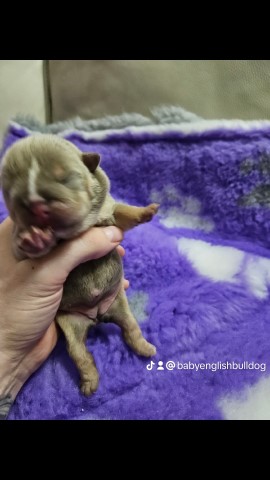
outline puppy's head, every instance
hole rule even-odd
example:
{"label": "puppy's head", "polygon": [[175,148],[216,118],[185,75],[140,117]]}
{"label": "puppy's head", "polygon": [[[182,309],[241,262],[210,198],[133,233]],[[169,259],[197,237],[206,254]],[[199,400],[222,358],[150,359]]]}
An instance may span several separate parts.
{"label": "puppy's head", "polygon": [[83,153],[68,141],[53,135],[38,134],[18,141],[7,151],[3,159],[1,176],[1,180],[4,198],[11,217],[15,223],[24,229],[30,226],[51,227],[59,237],[68,238],[71,232],[77,233],[82,230],[82,225],[87,223],[86,228],[95,223],[95,217],[103,202],[109,187],[108,181],[97,182],[97,173],[102,170],[98,166],[100,159],[99,155],[95,153]]}

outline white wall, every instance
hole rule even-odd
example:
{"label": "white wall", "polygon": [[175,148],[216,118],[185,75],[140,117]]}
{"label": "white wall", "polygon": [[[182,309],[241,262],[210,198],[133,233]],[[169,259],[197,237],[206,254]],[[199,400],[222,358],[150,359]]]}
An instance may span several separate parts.
{"label": "white wall", "polygon": [[45,107],[43,81],[42,64],[43,60],[0,60],[0,140],[1,140],[9,120],[17,114],[30,114],[45,123]]}

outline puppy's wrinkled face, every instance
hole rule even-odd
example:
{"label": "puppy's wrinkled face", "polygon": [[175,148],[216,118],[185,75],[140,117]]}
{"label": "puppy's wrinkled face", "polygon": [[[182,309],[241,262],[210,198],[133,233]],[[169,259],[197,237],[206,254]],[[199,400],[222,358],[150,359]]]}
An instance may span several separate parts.
{"label": "puppy's wrinkled face", "polygon": [[99,163],[99,154],[83,154],[71,143],[61,138],[51,135],[39,134],[19,141],[8,150],[3,159],[1,177],[3,193],[10,215],[14,222],[22,228],[28,228],[29,226],[48,227],[52,228],[56,234],[74,228],[82,223],[92,209],[94,197],[93,187],[95,178],[93,174]]}

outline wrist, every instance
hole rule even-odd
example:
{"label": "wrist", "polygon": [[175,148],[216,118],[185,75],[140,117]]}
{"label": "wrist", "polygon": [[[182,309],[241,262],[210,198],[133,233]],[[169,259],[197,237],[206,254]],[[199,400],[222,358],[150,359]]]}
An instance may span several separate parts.
{"label": "wrist", "polygon": [[15,387],[16,383],[12,373],[13,371],[12,367],[8,370],[8,364],[6,356],[0,351],[0,420],[5,420],[7,417],[11,407],[16,395],[14,387]]}
{"label": "wrist", "polygon": [[1,419],[2,409],[5,414],[6,403],[11,405],[15,399],[18,393],[25,381],[24,376],[20,370],[20,362],[16,362],[10,358],[7,354],[0,352],[0,417]]}
{"label": "wrist", "polygon": [[7,395],[5,396],[0,396],[0,421],[6,419],[8,415],[13,402],[11,396]]}

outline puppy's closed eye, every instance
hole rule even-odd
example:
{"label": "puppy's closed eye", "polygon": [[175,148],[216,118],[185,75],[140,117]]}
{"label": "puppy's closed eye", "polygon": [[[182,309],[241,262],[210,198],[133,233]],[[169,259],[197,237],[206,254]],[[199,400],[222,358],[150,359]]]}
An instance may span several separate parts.
{"label": "puppy's closed eye", "polygon": [[57,182],[67,186],[69,187],[71,186],[72,188],[72,184],[78,183],[82,178],[81,174],[78,172],[69,172],[69,173],[62,175],[56,178],[56,180]]}
{"label": "puppy's closed eye", "polygon": [[67,174],[60,176],[57,178],[56,179],[57,182],[69,188],[78,188],[82,179],[81,173],[73,171]]}

